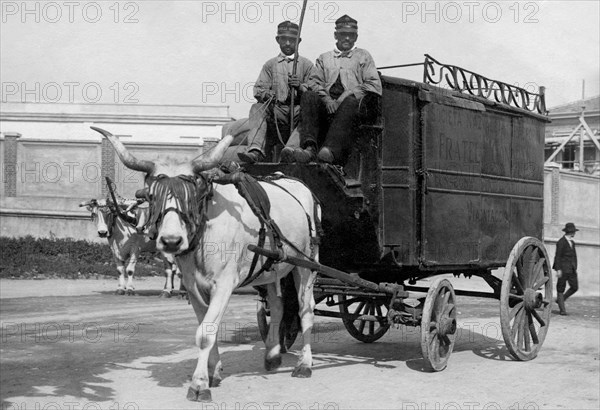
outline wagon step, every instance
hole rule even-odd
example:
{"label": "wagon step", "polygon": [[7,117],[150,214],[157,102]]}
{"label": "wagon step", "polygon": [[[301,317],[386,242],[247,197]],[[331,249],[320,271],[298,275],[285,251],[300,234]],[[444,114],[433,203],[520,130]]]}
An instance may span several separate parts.
{"label": "wagon step", "polygon": [[365,280],[357,276],[305,259],[292,256],[286,255],[250,244],[248,247],[249,250],[263,256],[274,259],[278,262],[283,262],[313,270],[330,277],[355,286],[377,292],[381,292],[390,295],[394,295],[399,298],[405,298],[409,296],[402,285],[383,283],[380,284]]}

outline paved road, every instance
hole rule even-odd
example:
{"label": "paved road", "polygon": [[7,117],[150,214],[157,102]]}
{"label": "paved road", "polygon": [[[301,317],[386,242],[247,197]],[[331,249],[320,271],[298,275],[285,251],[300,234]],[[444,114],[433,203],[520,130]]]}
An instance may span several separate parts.
{"label": "paved road", "polygon": [[369,345],[354,341],[336,319],[318,318],[313,342],[314,370],[312,379],[294,379],[290,374],[296,360],[297,343],[284,358],[283,367],[275,373],[266,373],[262,366],[263,345],[259,340],[255,317],[257,302],[253,295],[234,295],[219,333],[225,377],[221,386],[213,390],[214,403],[191,403],[184,398],[196,363],[196,350],[193,345],[196,322],[191,306],[179,299],[164,300],[157,297],[162,282],[156,279],[138,282],[138,297],[114,296],[112,281],[1,281],[0,394],[3,409],[220,409],[289,409],[388,408],[393,409],[598,408],[600,385],[599,343],[600,335],[598,320],[600,309],[598,298],[575,298],[569,305],[573,314],[567,317],[553,316],[549,334],[538,358],[530,362],[515,362],[509,356],[501,340],[497,301],[459,297],[459,337],[448,368],[440,373],[424,372],[420,351],[418,327],[393,329],[380,341]]}

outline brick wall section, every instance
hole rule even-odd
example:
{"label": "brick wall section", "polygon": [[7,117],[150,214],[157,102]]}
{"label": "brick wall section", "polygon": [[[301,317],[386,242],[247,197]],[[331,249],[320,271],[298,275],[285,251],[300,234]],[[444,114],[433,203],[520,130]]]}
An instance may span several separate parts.
{"label": "brick wall section", "polygon": [[109,194],[105,178],[108,177],[115,182],[116,166],[115,162],[116,156],[114,149],[110,142],[106,138],[102,138],[101,147],[101,197],[106,198]]}
{"label": "brick wall section", "polygon": [[3,160],[5,169],[4,170],[4,180],[5,188],[4,192],[7,197],[17,197],[17,162],[18,140],[22,135],[19,133],[12,133],[8,132],[4,134],[5,138],[4,147],[4,156]]}

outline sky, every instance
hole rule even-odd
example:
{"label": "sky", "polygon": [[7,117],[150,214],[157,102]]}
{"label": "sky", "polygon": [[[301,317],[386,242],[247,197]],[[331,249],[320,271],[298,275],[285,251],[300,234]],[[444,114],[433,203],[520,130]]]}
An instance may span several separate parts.
{"label": "sky", "polygon": [[[2,20],[0,30],[0,74],[2,85],[2,101],[143,104],[228,105],[234,118],[246,117],[253,100],[252,87],[264,62],[280,52],[275,40],[277,24],[284,20],[299,21],[302,1],[114,1],[1,1]],[[581,99],[584,80],[586,97],[599,95],[600,59],[600,1],[364,1],[308,1],[299,53],[312,60],[334,47],[334,20],[346,13],[358,21],[359,36],[356,46],[369,50],[378,67],[422,62],[426,53],[443,63],[457,65],[491,78],[533,90],[545,85],[547,107]],[[422,67],[382,71],[387,75],[422,81]]]}

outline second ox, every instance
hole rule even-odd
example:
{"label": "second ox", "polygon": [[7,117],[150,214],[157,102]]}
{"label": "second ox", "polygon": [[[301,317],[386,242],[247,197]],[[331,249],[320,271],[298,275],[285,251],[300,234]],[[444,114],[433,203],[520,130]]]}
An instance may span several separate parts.
{"label": "second ox", "polygon": [[[198,361],[187,396],[191,401],[212,401],[210,388],[218,385],[221,379],[221,363],[217,342],[217,331],[234,288],[247,281],[250,272],[267,263],[266,258],[258,257],[257,263],[253,263],[254,256],[245,251],[248,245],[263,242],[261,231],[265,224],[257,215],[247,199],[241,196],[235,184],[215,184],[204,171],[215,168],[234,137],[227,134],[209,154],[190,162],[181,163],[167,159],[155,162],[135,158],[116,137],[106,131],[92,127],[110,141],[119,157],[128,168],[145,173],[150,209],[148,229],[155,231],[158,250],[175,256],[183,274],[183,280],[199,323],[196,333],[196,344],[198,348]],[[283,240],[279,250],[288,255],[318,259],[317,229],[321,211],[318,203],[308,188],[297,180],[283,178],[269,182],[260,182],[260,189],[268,199],[269,223]],[[282,363],[278,331],[283,313],[283,302],[281,297],[280,280],[291,272],[295,281],[302,333],[302,349],[292,377],[311,377],[312,356],[310,343],[314,317],[313,285],[316,274],[310,270],[284,263],[275,263],[248,284],[255,285],[266,285],[271,313],[271,324],[266,342],[264,365],[267,371],[277,369]],[[270,228],[262,246],[269,248],[276,241]]]}
{"label": "second ox", "polygon": [[[156,242],[143,235],[140,231],[147,219],[147,209],[138,207],[137,200],[130,201],[126,200],[116,206],[112,201],[104,199],[91,199],[80,204],[79,207],[86,207],[91,214],[92,219],[96,226],[98,236],[107,240],[119,274],[119,281],[116,293],[120,295],[126,294],[131,295],[135,294],[133,279],[138,258],[142,252],[156,252]],[[170,297],[174,290],[174,278],[178,272],[178,268],[173,256],[168,254],[161,254],[166,280],[161,297]],[[180,295],[184,289],[180,286]]]}

